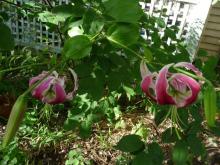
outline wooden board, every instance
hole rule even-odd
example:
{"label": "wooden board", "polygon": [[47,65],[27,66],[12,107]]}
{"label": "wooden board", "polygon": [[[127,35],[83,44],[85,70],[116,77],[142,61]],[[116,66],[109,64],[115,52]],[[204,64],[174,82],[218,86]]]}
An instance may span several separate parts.
{"label": "wooden board", "polygon": [[[211,8],[210,14],[213,15],[220,16],[220,8]],[[220,20],[220,17],[219,18]]]}
{"label": "wooden board", "polygon": [[206,43],[200,43],[200,48],[207,49],[205,50],[218,52],[220,51],[220,46],[219,45],[215,45]]}
{"label": "wooden board", "polygon": [[217,2],[214,6],[213,4],[213,8],[220,8],[220,2]]}
{"label": "wooden board", "polygon": [[220,23],[220,17],[219,16],[211,15],[208,17],[208,20],[209,22]]}
{"label": "wooden board", "polygon": [[209,36],[219,38],[220,38],[220,31],[213,30],[209,29],[205,29],[204,34],[202,35]]}
{"label": "wooden board", "polygon": [[[208,29],[219,30],[220,32],[220,23],[209,22],[208,20],[206,27]],[[220,17],[219,18],[220,20]]]}
{"label": "wooden board", "polygon": [[218,38],[207,36],[202,36],[201,41],[201,42],[206,43],[217,45],[219,45],[220,47],[220,38]]}

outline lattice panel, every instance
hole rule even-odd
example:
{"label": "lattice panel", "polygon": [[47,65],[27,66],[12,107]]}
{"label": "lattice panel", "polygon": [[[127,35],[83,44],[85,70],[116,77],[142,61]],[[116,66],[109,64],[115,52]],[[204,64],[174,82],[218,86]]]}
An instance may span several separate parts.
{"label": "lattice panel", "polygon": [[[174,25],[178,27],[179,29],[179,31],[177,35],[178,38],[185,38],[187,33],[189,29],[189,23],[188,25],[189,20],[187,20],[187,18],[190,14],[190,11],[196,4],[192,2],[192,3],[187,2],[183,1],[179,1],[167,0],[164,4],[164,1],[162,0],[151,0],[151,3],[147,3],[141,2],[141,5],[142,7],[146,12],[147,13],[156,17],[160,17],[164,18],[166,26],[169,27]],[[161,9],[166,9],[165,15],[166,13],[167,17],[161,16],[159,11],[163,10]],[[163,29],[161,29],[161,35],[163,35]],[[148,38],[146,35],[144,38]],[[168,42],[170,42],[169,39]]]}
{"label": "lattice panel", "polygon": [[[45,24],[40,22],[35,18],[30,18],[26,16],[22,16],[22,17],[17,14],[16,8],[12,7],[10,12],[11,18],[8,23],[9,27],[10,26],[16,41],[18,44],[33,47],[39,49],[48,49],[56,52],[60,52],[61,48],[61,43],[60,38],[58,34],[53,32],[49,32]],[[178,26],[180,30],[177,35],[180,39],[180,37],[185,37],[185,35],[188,30],[187,20],[187,16],[191,8],[195,4],[191,3],[187,3],[179,1],[168,0],[164,5],[163,0],[152,0],[151,3],[147,3],[141,2],[140,3],[143,9],[149,14],[158,17],[160,13],[156,11],[163,9],[161,8],[166,8],[166,15],[169,16],[165,18],[165,22],[168,27],[174,25]],[[58,5],[64,4],[68,4],[69,0],[58,0],[52,4],[53,6]],[[13,2],[20,5],[27,1],[29,0],[16,0]],[[34,1],[37,3],[43,3],[43,1]],[[163,32],[160,33],[163,35]]]}

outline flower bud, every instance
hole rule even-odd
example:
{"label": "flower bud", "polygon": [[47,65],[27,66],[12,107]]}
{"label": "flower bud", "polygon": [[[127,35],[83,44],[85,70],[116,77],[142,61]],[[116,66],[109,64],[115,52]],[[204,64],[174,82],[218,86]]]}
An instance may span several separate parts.
{"label": "flower bud", "polygon": [[27,102],[26,95],[23,94],[18,97],[14,105],[13,105],[11,113],[6,127],[6,131],[4,136],[3,138],[3,142],[2,144],[3,148],[7,146],[11,141],[15,135],[23,118],[25,112],[27,107]]}

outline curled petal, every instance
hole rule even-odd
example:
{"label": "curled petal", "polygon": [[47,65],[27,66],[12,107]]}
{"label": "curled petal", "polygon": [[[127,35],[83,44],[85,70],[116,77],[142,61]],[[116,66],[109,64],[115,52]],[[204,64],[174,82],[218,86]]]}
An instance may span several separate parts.
{"label": "curled petal", "polygon": [[50,77],[47,78],[40,84],[32,91],[32,96],[36,98],[41,100],[43,97],[44,90],[45,91],[49,90],[49,89],[54,78],[50,76]]}
{"label": "curled petal", "polygon": [[160,71],[156,81],[155,92],[156,90],[156,97],[158,104],[162,104],[160,105],[167,104],[175,104],[175,102],[172,97],[168,94],[168,90],[169,86],[167,78],[168,74],[168,71],[169,67],[173,65],[174,64],[169,64],[165,66],[160,70]]}
{"label": "curled petal", "polygon": [[196,101],[198,94],[200,90],[200,85],[197,81],[190,77],[183,74],[177,73],[178,74],[174,74],[171,78],[171,82],[172,86],[176,89],[178,94],[174,97],[175,101],[175,103],[177,106],[178,107],[184,107],[188,105],[194,103],[192,102]]}
{"label": "curled petal", "polygon": [[38,81],[44,78],[48,73],[49,72],[43,71],[42,73],[35,77],[31,78],[29,82],[29,86],[31,86]]}
{"label": "curled petal", "polygon": [[146,63],[145,63],[143,59],[140,64],[140,71],[142,79],[144,79],[146,75],[152,74],[151,73],[147,67]]}
{"label": "curled petal", "polygon": [[174,67],[183,67],[194,72],[196,75],[201,76],[202,76],[202,72],[200,72],[198,68],[196,68],[193,64],[186,62],[180,62],[176,64],[175,63]]}
{"label": "curled petal", "polygon": [[155,76],[156,78],[156,74],[150,74],[146,76],[145,76],[141,83],[141,87],[143,92],[153,100],[156,101],[155,94],[151,94],[151,93],[150,89],[151,90],[155,91],[155,82],[153,80]]}
{"label": "curled petal", "polygon": [[68,93],[66,97],[67,100],[71,100],[75,94],[78,89],[78,79],[77,75],[73,69],[69,68],[69,70],[74,80],[74,86],[73,91]]}
{"label": "curled petal", "polygon": [[58,78],[60,79],[55,79],[52,85],[52,87],[51,91],[46,91],[44,96],[42,100],[44,102],[51,104],[58,104],[64,102],[66,99],[66,93],[64,89],[64,78]]}

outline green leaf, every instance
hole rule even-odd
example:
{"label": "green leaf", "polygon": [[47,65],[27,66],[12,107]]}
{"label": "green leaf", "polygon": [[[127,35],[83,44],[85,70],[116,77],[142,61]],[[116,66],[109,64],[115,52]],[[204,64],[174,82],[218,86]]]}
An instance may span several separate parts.
{"label": "green leaf", "polygon": [[79,126],[80,126],[80,124],[78,120],[69,118],[65,121],[64,125],[64,129],[68,131],[71,130],[73,130]]}
{"label": "green leaf", "polygon": [[155,120],[155,124],[158,126],[159,125],[164,121],[166,116],[167,116],[168,112],[168,110],[166,109],[159,109],[161,110],[156,111],[155,115],[155,119],[153,120]]}
{"label": "green leaf", "polygon": [[208,55],[208,52],[207,51],[203,49],[199,49],[197,53],[197,56],[200,57],[204,57]]}
{"label": "green leaf", "polygon": [[137,155],[135,157],[132,161],[131,165],[147,165],[145,164],[150,165],[154,165],[154,162],[152,161],[152,157],[148,154],[144,152],[142,152]]}
{"label": "green leaf", "polygon": [[153,56],[151,50],[149,48],[145,47],[143,48],[144,50],[144,57],[149,61],[147,62],[151,62],[153,60]]}
{"label": "green leaf", "polygon": [[79,82],[80,86],[79,87],[79,93],[82,94],[87,93],[91,96],[96,100],[100,99],[103,95],[104,89],[105,78],[103,73],[101,72],[96,72],[94,77],[91,76],[80,79]]}
{"label": "green leaf", "polygon": [[199,138],[194,135],[191,135],[187,137],[187,142],[190,147],[191,150],[193,154],[197,156],[202,156],[202,158],[205,154],[206,153],[204,144],[202,142]]}
{"label": "green leaf", "polygon": [[153,161],[154,165],[162,165],[163,160],[164,158],[162,150],[158,143],[154,142],[152,144],[151,142],[148,146],[148,150],[149,154]]}
{"label": "green leaf", "polygon": [[121,87],[122,84],[129,85],[130,85],[131,81],[133,80],[130,73],[128,69],[125,64],[125,66],[126,68],[123,67],[114,71],[111,71],[108,76],[107,80],[108,86],[111,91],[116,90],[120,87]]}
{"label": "green leaf", "polygon": [[55,6],[52,10],[52,14],[53,12],[56,16],[61,18],[65,20],[67,18],[71,16],[77,17],[81,17],[83,14],[85,10],[83,7],[79,6],[75,6],[68,4],[67,6],[66,4],[64,5]]}
{"label": "green leaf", "polygon": [[99,33],[100,31],[101,33],[101,29],[102,30],[104,26],[104,22],[100,20],[96,20],[92,22],[89,30],[89,34],[91,35],[95,35]]}
{"label": "green leaf", "polygon": [[217,98],[216,93],[214,87],[210,84],[208,84],[204,89],[203,93],[204,101],[204,105],[205,117],[207,121],[208,126],[213,127],[215,126],[215,118],[217,110]]}
{"label": "green leaf", "polygon": [[175,145],[172,152],[172,159],[174,163],[174,164],[179,165],[186,165],[187,161],[188,161],[188,157],[189,153],[188,151],[187,144],[183,141],[177,141]]}
{"label": "green leaf", "polygon": [[132,23],[137,22],[140,18],[142,16],[143,12],[139,4],[139,0],[107,0],[104,4],[104,6],[106,10],[106,14],[114,18],[116,21],[121,22],[125,22]]}
{"label": "green leaf", "polygon": [[172,127],[167,129],[162,133],[162,140],[164,143],[168,143],[175,142],[178,138],[175,131],[176,128]]}
{"label": "green leaf", "polygon": [[144,149],[144,143],[140,140],[140,136],[136,135],[125,135],[127,136],[123,136],[122,138],[118,143],[116,147],[119,150],[124,152],[128,152],[133,153],[141,150]]}
{"label": "green leaf", "polygon": [[0,36],[1,34],[0,41],[0,50],[12,50],[14,47],[14,39],[11,33],[11,31],[9,27],[3,23],[0,23]]}
{"label": "green leaf", "polygon": [[172,40],[176,40],[176,33],[170,28],[166,28],[165,32],[164,30],[166,36],[172,39]]}
{"label": "green leaf", "polygon": [[7,12],[3,11],[0,11],[0,17],[1,19],[1,16],[4,21],[8,21],[10,18]]}
{"label": "green leaf", "polygon": [[133,95],[134,97],[136,93],[135,93],[134,89],[124,85],[123,88],[124,89],[129,100],[130,100]]}
{"label": "green leaf", "polygon": [[66,20],[64,18],[60,17],[56,17],[56,15],[51,12],[47,11],[44,11],[40,13],[39,12],[38,17],[41,22],[46,22],[52,24],[58,25],[60,23],[58,22],[63,22]]}
{"label": "green leaf", "polygon": [[78,20],[78,21],[71,22],[68,26],[68,34],[71,38],[72,37],[79,35],[81,35],[85,32],[84,31],[82,27],[82,22],[83,24],[82,20]]}
{"label": "green leaf", "polygon": [[220,124],[218,123],[217,127],[210,127],[209,131],[213,134],[219,137],[220,137]]}
{"label": "green leaf", "polygon": [[91,126],[92,128],[92,122],[89,120],[84,121],[81,125],[80,130],[80,137],[84,138],[88,138],[91,134],[92,132]]}
{"label": "green leaf", "polygon": [[157,23],[159,27],[164,28],[166,25],[163,18],[156,18],[156,23]]}
{"label": "green leaf", "polygon": [[137,25],[133,24],[122,23],[118,23],[111,26],[110,27],[107,32],[108,40],[109,38],[111,42],[112,40],[123,45],[124,45],[128,46],[136,43],[139,37],[139,27]]}
{"label": "green leaf", "polygon": [[71,38],[67,40],[66,41],[64,45],[63,51],[62,52],[63,56],[67,59],[71,59],[75,60],[83,58],[89,55],[92,49],[92,45],[91,42],[88,37],[87,37],[83,35],[79,35]]}
{"label": "green leaf", "polygon": [[218,65],[219,57],[215,56],[209,56],[207,60],[204,62],[204,67],[203,65],[202,71],[204,75],[206,78],[211,80],[215,80],[217,76],[216,72],[216,68]]}

